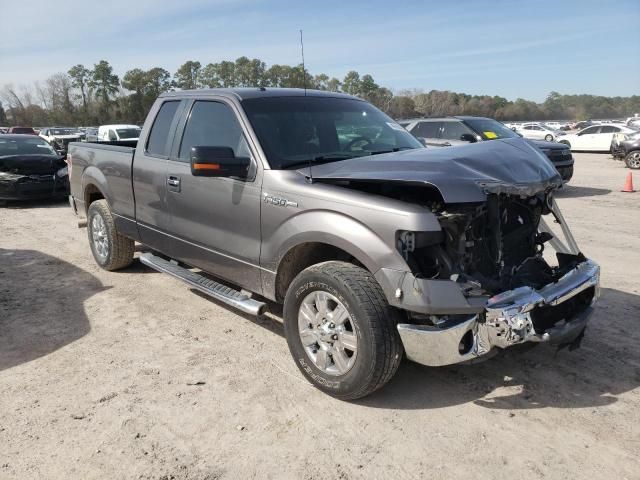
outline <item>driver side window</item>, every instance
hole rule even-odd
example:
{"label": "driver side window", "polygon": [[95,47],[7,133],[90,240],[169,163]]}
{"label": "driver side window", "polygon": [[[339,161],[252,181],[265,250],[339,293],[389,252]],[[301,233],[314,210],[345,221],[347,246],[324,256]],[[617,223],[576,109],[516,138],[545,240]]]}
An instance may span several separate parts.
{"label": "driver side window", "polygon": [[195,146],[218,146],[231,148],[237,157],[250,157],[250,152],[241,127],[233,111],[224,103],[212,101],[196,101],[193,106],[188,119],[181,142],[179,153],[180,160],[189,162],[191,149]]}

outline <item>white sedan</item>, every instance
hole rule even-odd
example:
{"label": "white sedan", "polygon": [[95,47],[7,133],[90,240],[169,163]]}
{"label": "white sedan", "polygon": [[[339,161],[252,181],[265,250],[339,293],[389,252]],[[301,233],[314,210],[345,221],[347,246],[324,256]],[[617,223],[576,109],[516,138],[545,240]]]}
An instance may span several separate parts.
{"label": "white sedan", "polygon": [[593,151],[606,152],[610,150],[612,139],[616,133],[620,133],[629,134],[637,131],[624,126],[608,124],[606,125],[594,125],[587,127],[576,133],[572,134],[566,134],[558,141],[567,145],[574,151]]}
{"label": "white sedan", "polygon": [[520,134],[525,138],[537,140],[545,140],[550,142],[558,139],[558,137],[563,136],[564,132],[549,126],[543,123],[526,123],[516,127],[516,132]]}

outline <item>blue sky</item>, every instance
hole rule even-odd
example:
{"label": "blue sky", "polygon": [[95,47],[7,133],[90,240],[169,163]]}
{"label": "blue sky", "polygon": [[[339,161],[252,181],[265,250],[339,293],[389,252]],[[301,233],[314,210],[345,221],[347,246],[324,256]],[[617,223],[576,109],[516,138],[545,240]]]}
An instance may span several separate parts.
{"label": "blue sky", "polygon": [[295,64],[300,60],[298,29],[304,29],[306,66],[314,74],[323,72],[341,79],[349,69],[372,74],[378,83],[397,91],[404,89],[443,89],[542,101],[549,91],[617,96],[640,95],[640,0],[581,1],[481,1],[461,0],[413,2],[395,0],[339,1],[185,0],[165,1],[143,0],[110,0],[103,2],[68,0],[31,0],[24,2],[0,0],[2,33],[0,43],[0,86],[29,84],[81,62],[89,67],[101,59],[108,60],[120,76],[129,68],[162,66],[173,73],[187,59],[199,60],[203,65],[244,55],[270,63]]}

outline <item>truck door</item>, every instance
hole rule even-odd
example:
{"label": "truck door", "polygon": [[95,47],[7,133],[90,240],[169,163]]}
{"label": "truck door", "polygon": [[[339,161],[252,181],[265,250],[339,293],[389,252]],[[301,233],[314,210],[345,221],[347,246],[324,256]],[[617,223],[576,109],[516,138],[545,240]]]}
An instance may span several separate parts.
{"label": "truck door", "polygon": [[[143,243],[153,248],[166,253],[170,245],[168,233],[169,229],[169,217],[167,203],[167,164],[181,110],[181,101],[168,99],[151,111],[148,122],[153,117],[151,126],[146,125],[148,133],[146,139],[140,139],[135,153],[132,173],[136,210],[136,217],[140,237]],[[183,102],[182,107],[187,103]]]}
{"label": "truck door", "polygon": [[[261,287],[259,263],[260,245],[260,178],[257,174],[257,157],[251,150],[234,106],[221,99],[217,100],[195,100],[189,107],[181,137],[177,135],[167,170],[167,201],[171,218],[172,245],[170,255],[179,260],[212,273],[217,276],[254,291],[260,291]],[[229,178],[192,176],[190,164],[190,153],[193,146],[220,146],[232,148],[236,156],[248,156],[252,158],[252,166],[248,180]]]}

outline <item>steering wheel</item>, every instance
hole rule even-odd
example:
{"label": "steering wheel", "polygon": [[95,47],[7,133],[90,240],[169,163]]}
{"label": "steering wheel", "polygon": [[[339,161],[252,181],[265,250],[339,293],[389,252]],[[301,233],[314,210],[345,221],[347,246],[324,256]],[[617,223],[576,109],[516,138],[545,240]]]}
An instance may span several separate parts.
{"label": "steering wheel", "polygon": [[360,150],[363,150],[362,146],[363,147],[367,145],[371,145],[374,143],[368,138],[363,136],[359,136],[349,141],[345,148],[348,151],[353,151],[353,146],[359,142],[366,142],[361,146]]}

